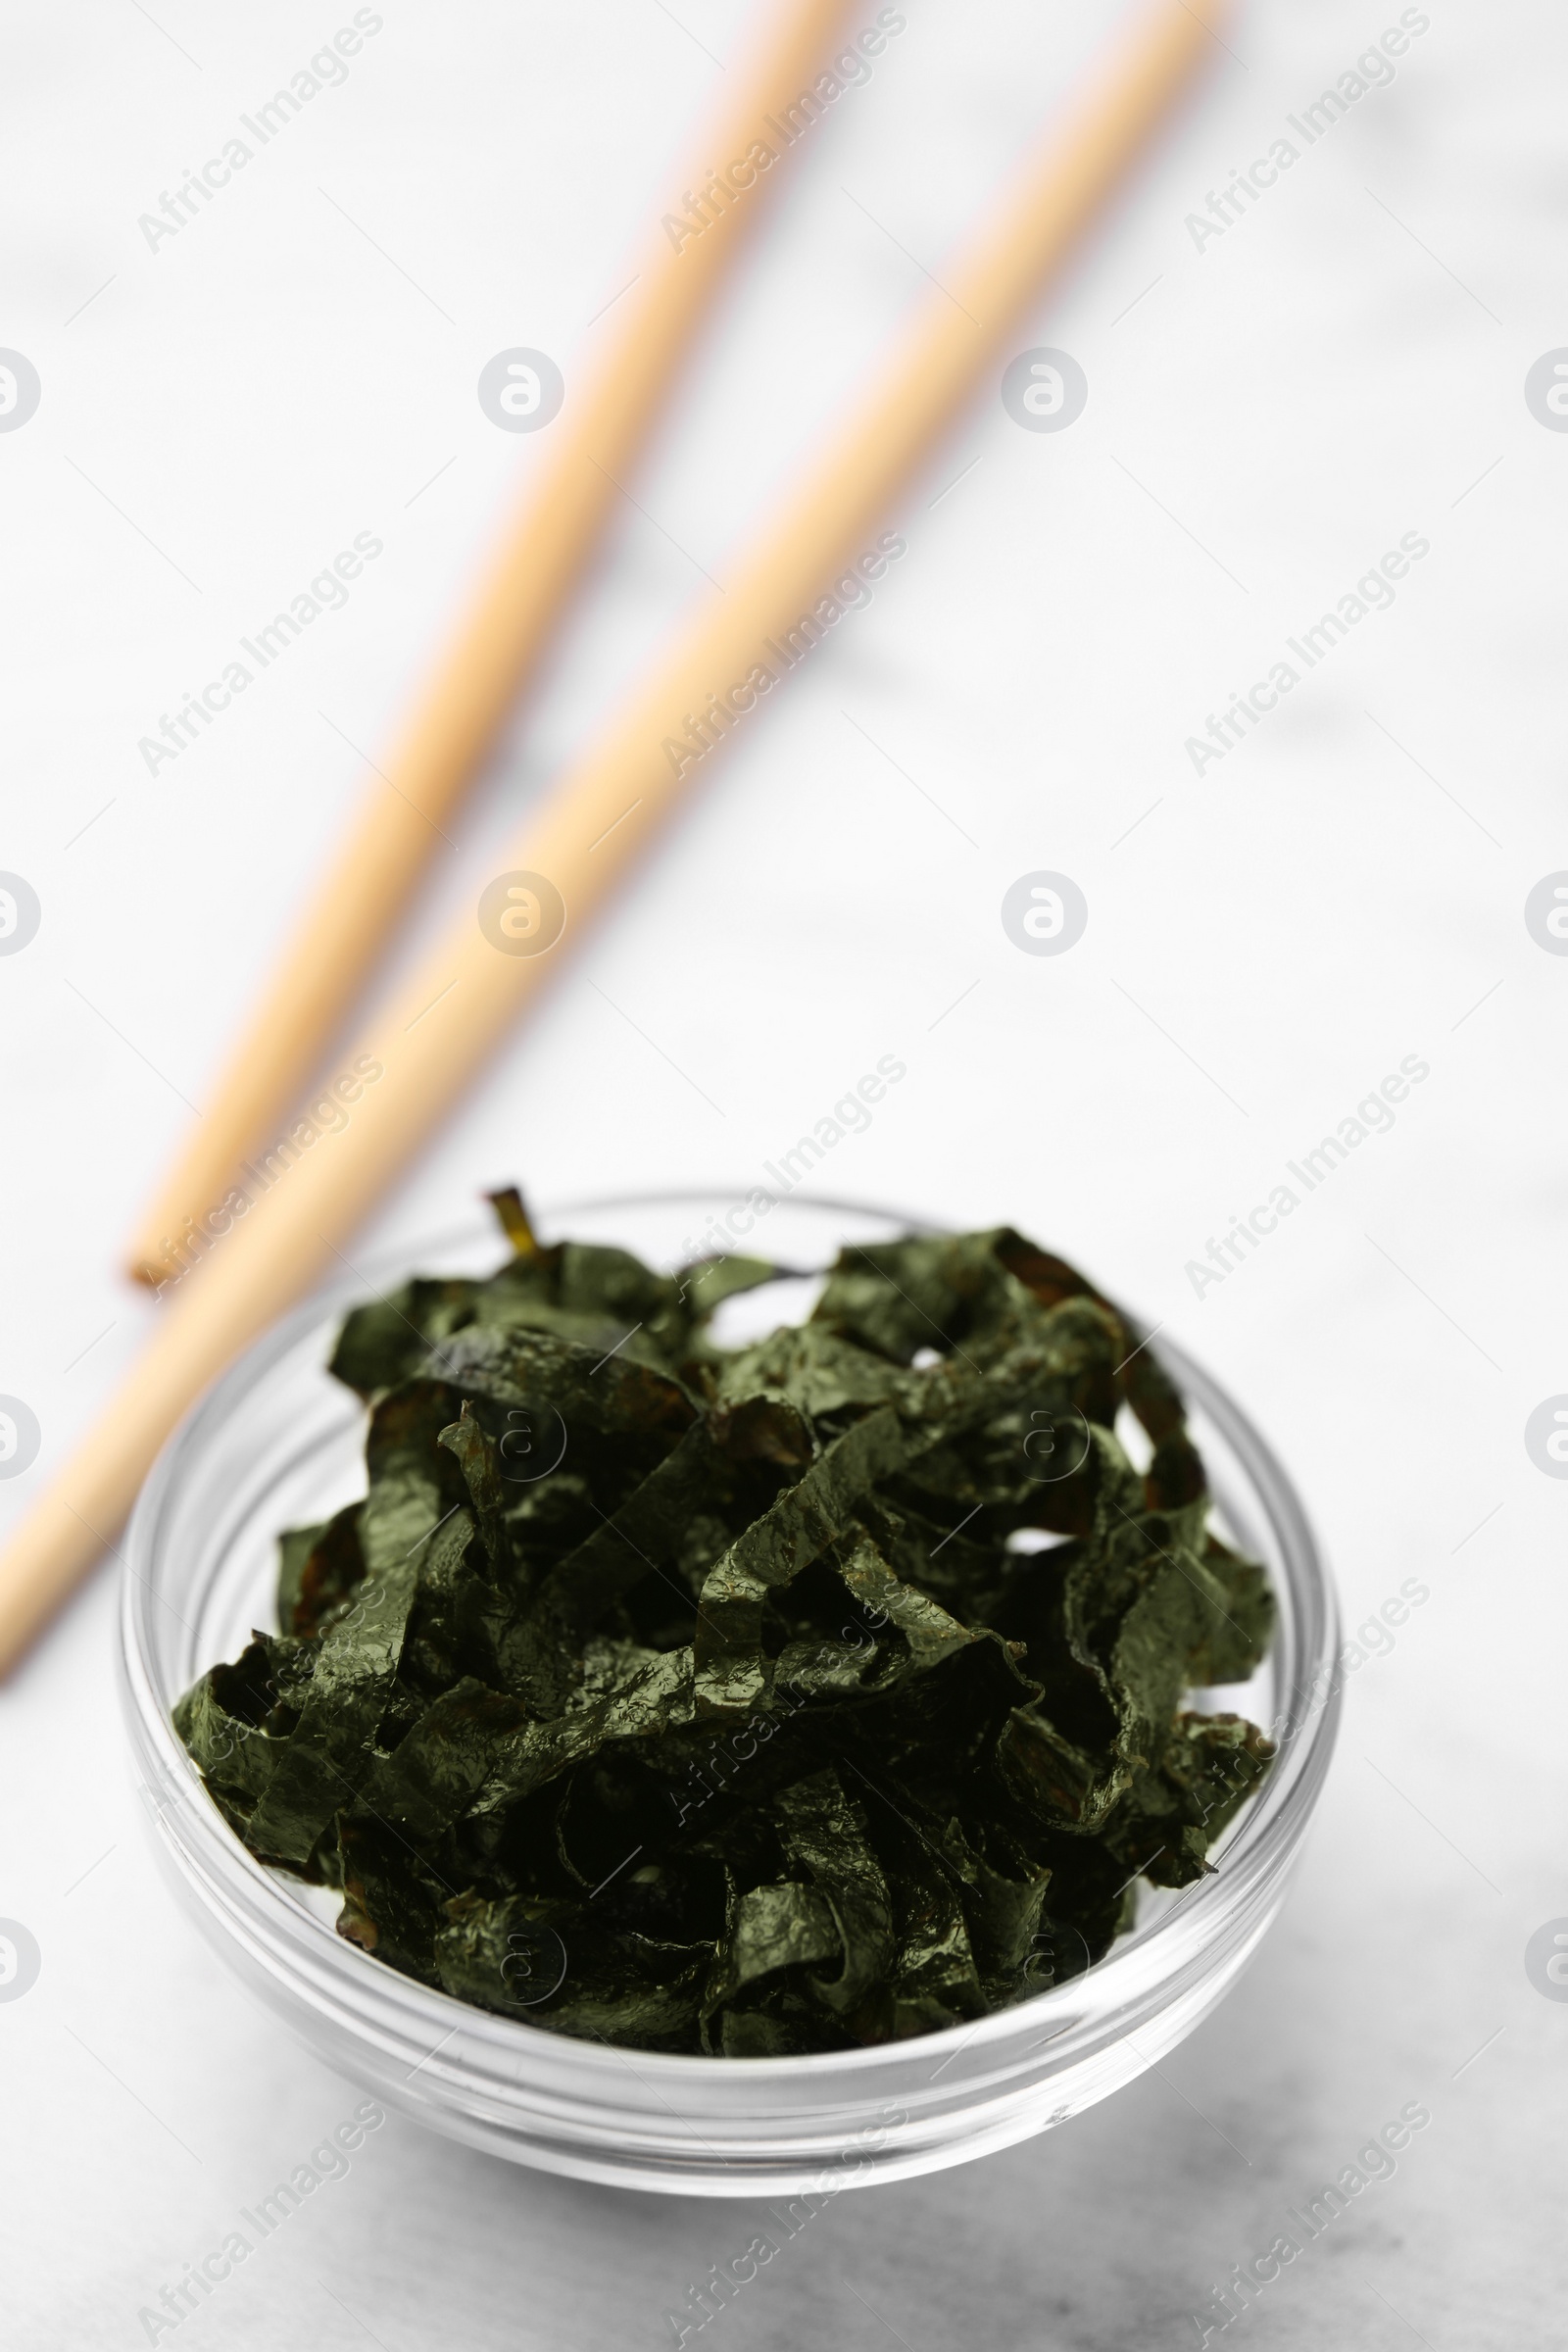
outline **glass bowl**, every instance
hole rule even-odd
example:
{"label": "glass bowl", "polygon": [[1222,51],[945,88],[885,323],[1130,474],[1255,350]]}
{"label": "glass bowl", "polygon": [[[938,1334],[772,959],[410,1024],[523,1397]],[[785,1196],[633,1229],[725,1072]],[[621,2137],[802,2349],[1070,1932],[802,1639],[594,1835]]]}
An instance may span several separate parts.
{"label": "glass bowl", "polygon": [[[276,1533],[325,1516],[364,1492],[362,1405],[323,1371],[333,1333],[346,1308],[411,1271],[487,1273],[505,1252],[493,1227],[474,1225],[322,1292],[255,1344],[189,1414],[157,1461],[130,1521],[122,1616],[122,1687],[135,1763],[161,1862],[178,1899],[240,1979],[326,2062],[414,2119],[502,2157],[597,2182],[684,2193],[767,2197],[909,2177],[1004,2147],[1065,2121],[1157,2062],[1214,2007],[1247,1964],[1278,1910],[1329,1764],[1338,1716],[1336,1602],[1298,1499],[1268,1446],[1219,1385],[1167,1341],[1157,1351],[1184,1393],[1224,1535],[1266,1564],[1280,1603],[1271,1656],[1248,1686],[1203,1696],[1207,1711],[1230,1704],[1269,1729],[1280,1747],[1273,1770],[1213,1849],[1217,1872],[1178,1895],[1142,1886],[1137,1923],[1094,1968],[1017,2005],[962,2027],[858,2051],[743,2060],[621,2051],[484,2011],[402,1976],[334,1934],[335,1899],[262,1868],[220,1819],[170,1721],[174,1701],[213,1662],[238,1654],[254,1625],[272,1626]],[[665,1269],[705,1250],[704,1228],[748,1200],[747,1192],[578,1203],[544,1217],[546,1231],[621,1244]],[[805,1275],[826,1267],[842,1244],[883,1241],[921,1222],[849,1203],[782,1198],[751,1246]],[[807,1292],[795,1283],[768,1320],[796,1320]],[[758,1292],[719,1312],[760,1315],[769,1295]]]}

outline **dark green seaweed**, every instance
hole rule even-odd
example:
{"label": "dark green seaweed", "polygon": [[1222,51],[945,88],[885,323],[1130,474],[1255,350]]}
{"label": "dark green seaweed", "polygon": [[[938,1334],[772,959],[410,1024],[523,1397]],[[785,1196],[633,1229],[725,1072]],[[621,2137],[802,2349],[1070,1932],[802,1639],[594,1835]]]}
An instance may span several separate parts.
{"label": "dark green seaweed", "polygon": [[[200,1679],[174,1722],[224,1817],[258,1858],[343,1892],[339,1931],[381,1961],[451,1994],[546,2028],[645,2048],[755,2057],[855,2047],[970,2021],[1093,1967],[1131,1919],[1137,1880],[1181,1889],[1209,1872],[1208,1849],[1269,1766],[1271,1742],[1238,1716],[1193,1712],[1194,1691],[1246,1679],[1266,1651],[1274,1607],[1264,1573],[1211,1532],[1205,1477],[1173,1384],[1108,1302],[1067,1265],[1007,1229],[845,1250],[807,1322],[727,1351],[709,1330],[719,1301],[774,1275],[760,1259],[715,1259],[663,1276],[619,1250],[538,1242],[515,1192],[495,1199],[513,1255],[489,1279],[416,1279],[349,1315],[330,1367],[369,1407],[366,1498],[280,1541],[278,1628]],[[1123,1446],[1131,1422],[1148,1440],[1141,1473]]]}

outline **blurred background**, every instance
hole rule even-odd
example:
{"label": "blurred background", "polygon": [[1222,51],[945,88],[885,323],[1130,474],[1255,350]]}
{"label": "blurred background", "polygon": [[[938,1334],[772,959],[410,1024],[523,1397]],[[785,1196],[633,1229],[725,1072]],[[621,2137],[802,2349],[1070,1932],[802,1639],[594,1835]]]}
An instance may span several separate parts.
{"label": "blurred background", "polygon": [[[1562,1926],[1563,1474],[1529,1420],[1567,1389],[1561,1068],[1567,945],[1546,920],[1568,862],[1558,718],[1568,335],[1560,11],[1258,1],[1240,10],[1201,87],[1016,340],[1082,369],[1082,413],[1041,431],[1003,399],[1003,368],[894,514],[908,551],[734,750],[364,1239],[381,1250],[463,1220],[477,1190],[515,1178],[541,1209],[625,1189],[752,1185],[883,1055],[908,1067],[818,1187],[958,1224],[1017,1223],[1212,1364],[1281,1447],[1328,1545],[1352,1635],[1412,1578],[1431,1597],[1350,1659],[1339,1763],[1286,1914],[1239,1992],[1159,2069],[1061,2132],[967,2169],[840,2202],[716,2324],[732,2347],[1193,2344],[1211,2290],[1407,2101],[1433,2124],[1239,2324],[1262,2346],[1479,2347],[1549,2338],[1568,2007],[1530,1940]],[[161,1310],[122,1278],[122,1248],[462,596],[551,440],[498,429],[475,391],[487,361],[518,345],[585,370],[689,153],[766,12],[759,0],[221,11],[199,0],[88,0],[8,21],[0,436],[6,726],[0,865],[21,914],[0,946],[0,1389],[37,1416],[37,1461],[0,1488],[0,1525],[27,1504],[115,1390]],[[146,2341],[137,2314],[352,2107],[354,2094],[244,2001],[156,1883],[121,1751],[108,1570],[86,1587],[3,1695],[0,1910],[37,1938],[37,1983],[2,2006],[9,2330],[18,2347]],[[741,268],[532,700],[436,864],[402,964],[478,899],[509,831],[728,568],[1126,9],[908,0],[882,56],[819,124]],[[656,2346],[691,2282],[747,2241],[749,2208],[636,2199],[514,2171],[391,2120],[353,2170],[180,2330],[193,2346]],[[381,552],[193,744],[159,759],[163,725],[347,547]],[[361,47],[195,216],[171,229],[164,202],[345,24]],[[1088,920],[1066,953],[1030,953],[1003,902],[1043,871],[1077,886]],[[1209,1249],[1284,1184],[1300,1203],[1250,1252]],[[1334,1134],[1347,1153],[1311,1191],[1286,1171]],[[1356,1109],[1402,1068],[1411,1083],[1387,1117]],[[1277,708],[1224,721],[1273,672]]]}

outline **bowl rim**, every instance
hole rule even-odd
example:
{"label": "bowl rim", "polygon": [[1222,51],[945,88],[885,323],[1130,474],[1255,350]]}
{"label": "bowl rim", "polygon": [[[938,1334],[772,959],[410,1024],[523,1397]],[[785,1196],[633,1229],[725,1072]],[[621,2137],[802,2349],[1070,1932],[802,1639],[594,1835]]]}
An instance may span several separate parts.
{"label": "bowl rim", "polygon": [[[181,1851],[197,1869],[204,1900],[232,1934],[247,1901],[260,1905],[290,1951],[294,1990],[302,1975],[339,1982],[365,2029],[371,2011],[450,2029],[433,2036],[438,2047],[462,2027],[471,2041],[610,2080],[623,2073],[628,2053],[619,2045],[567,2034],[468,2002],[402,1974],[343,1939],[294,1890],[295,1882],[258,1861],[225,1823],[172,1723],[150,1642],[159,1537],[188,1466],[228,1423],[236,1403],[274,1373],[309,1332],[334,1323],[351,1304],[432,1261],[495,1240],[493,1224],[471,1215],[464,1223],[378,1250],[313,1291],[252,1341],[193,1403],[164,1446],[137,1498],[124,1539],[118,1644],[122,1706],[149,1808],[164,1811],[152,1776],[181,1809]],[[972,2021],[901,2040],[801,2055],[719,2059],[708,2053],[636,2051],[636,2073],[671,2084],[799,2081],[896,2072],[914,2048],[944,2059],[1012,2041],[1027,2023],[1049,2022],[1049,2004],[1066,2014],[1058,2034],[1037,2034],[1037,2042],[1075,2039],[1084,1984],[1097,1979],[1108,2003],[1118,1984],[1131,1993],[1186,1942],[1195,1961],[1204,1944],[1203,1925],[1283,1876],[1307,1828],[1332,1758],[1341,1709],[1341,1683],[1332,1674],[1324,1697],[1298,1717],[1289,1702],[1304,1682],[1278,1683],[1274,1734],[1285,1723],[1271,1771],[1225,1834],[1224,1868],[1197,1881],[1151,1921],[1124,1934],[1086,1972]],[[1277,1529],[1313,1683],[1337,1656],[1341,1624],[1336,1591],[1296,1486],[1269,1442],[1224,1386],[1178,1344],[1162,1335],[1156,1352],[1184,1394],[1220,1430]],[[756,1183],[594,1195],[538,1204],[538,1222],[558,1228],[572,1216],[744,1200],[759,1192],[807,1210],[870,1218],[909,1232],[938,1234],[958,1229],[876,1202],[795,1191],[783,1197]],[[1139,1347],[1153,1346],[1147,1324],[1117,1306]]]}

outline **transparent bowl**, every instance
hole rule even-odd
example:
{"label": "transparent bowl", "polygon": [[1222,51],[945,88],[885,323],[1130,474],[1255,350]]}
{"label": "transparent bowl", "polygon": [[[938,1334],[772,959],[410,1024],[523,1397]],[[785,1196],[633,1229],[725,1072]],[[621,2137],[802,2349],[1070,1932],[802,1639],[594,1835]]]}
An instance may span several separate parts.
{"label": "transparent bowl", "polygon": [[[194,1408],[162,1453],[138,1501],[127,1539],[122,1613],[122,1687],[136,1767],[161,1861],[177,1897],[233,1971],[325,2061],[415,2120],[500,2156],[592,2181],[682,2193],[765,2197],[909,2177],[1009,2145],[1065,2121],[1157,2062],[1214,2007],[1247,1964],[1278,1910],[1328,1767],[1337,1721],[1335,1600],[1294,1488],[1260,1435],[1215,1382],[1167,1342],[1157,1351],[1184,1392],[1226,1536],[1267,1564],[1281,1607],[1271,1655],[1250,1685],[1204,1697],[1205,1709],[1233,1703],[1279,1740],[1276,1765],[1215,1848],[1216,1873],[1179,1895],[1142,1887],[1137,1923],[1093,1969],[1013,2007],[959,2028],[860,2051],[741,2060],[623,2051],[483,2011],[402,1976],[336,1936],[321,1894],[259,1866],[222,1821],[172,1728],[170,1709],[199,1673],[241,1649],[253,1625],[273,1625],[274,1538],[282,1527],[319,1520],[364,1491],[363,1407],[322,1369],[344,1310],[410,1270],[488,1272],[503,1254],[492,1228],[473,1226],[320,1294],[256,1344]],[[702,1251],[707,1217],[730,1212],[738,1196],[689,1194],[565,1206],[544,1220],[547,1231],[622,1244],[665,1268]],[[826,1267],[842,1244],[886,1240],[920,1220],[795,1196],[778,1201],[752,1246],[803,1273]],[[775,1318],[797,1318],[801,1286]]]}

